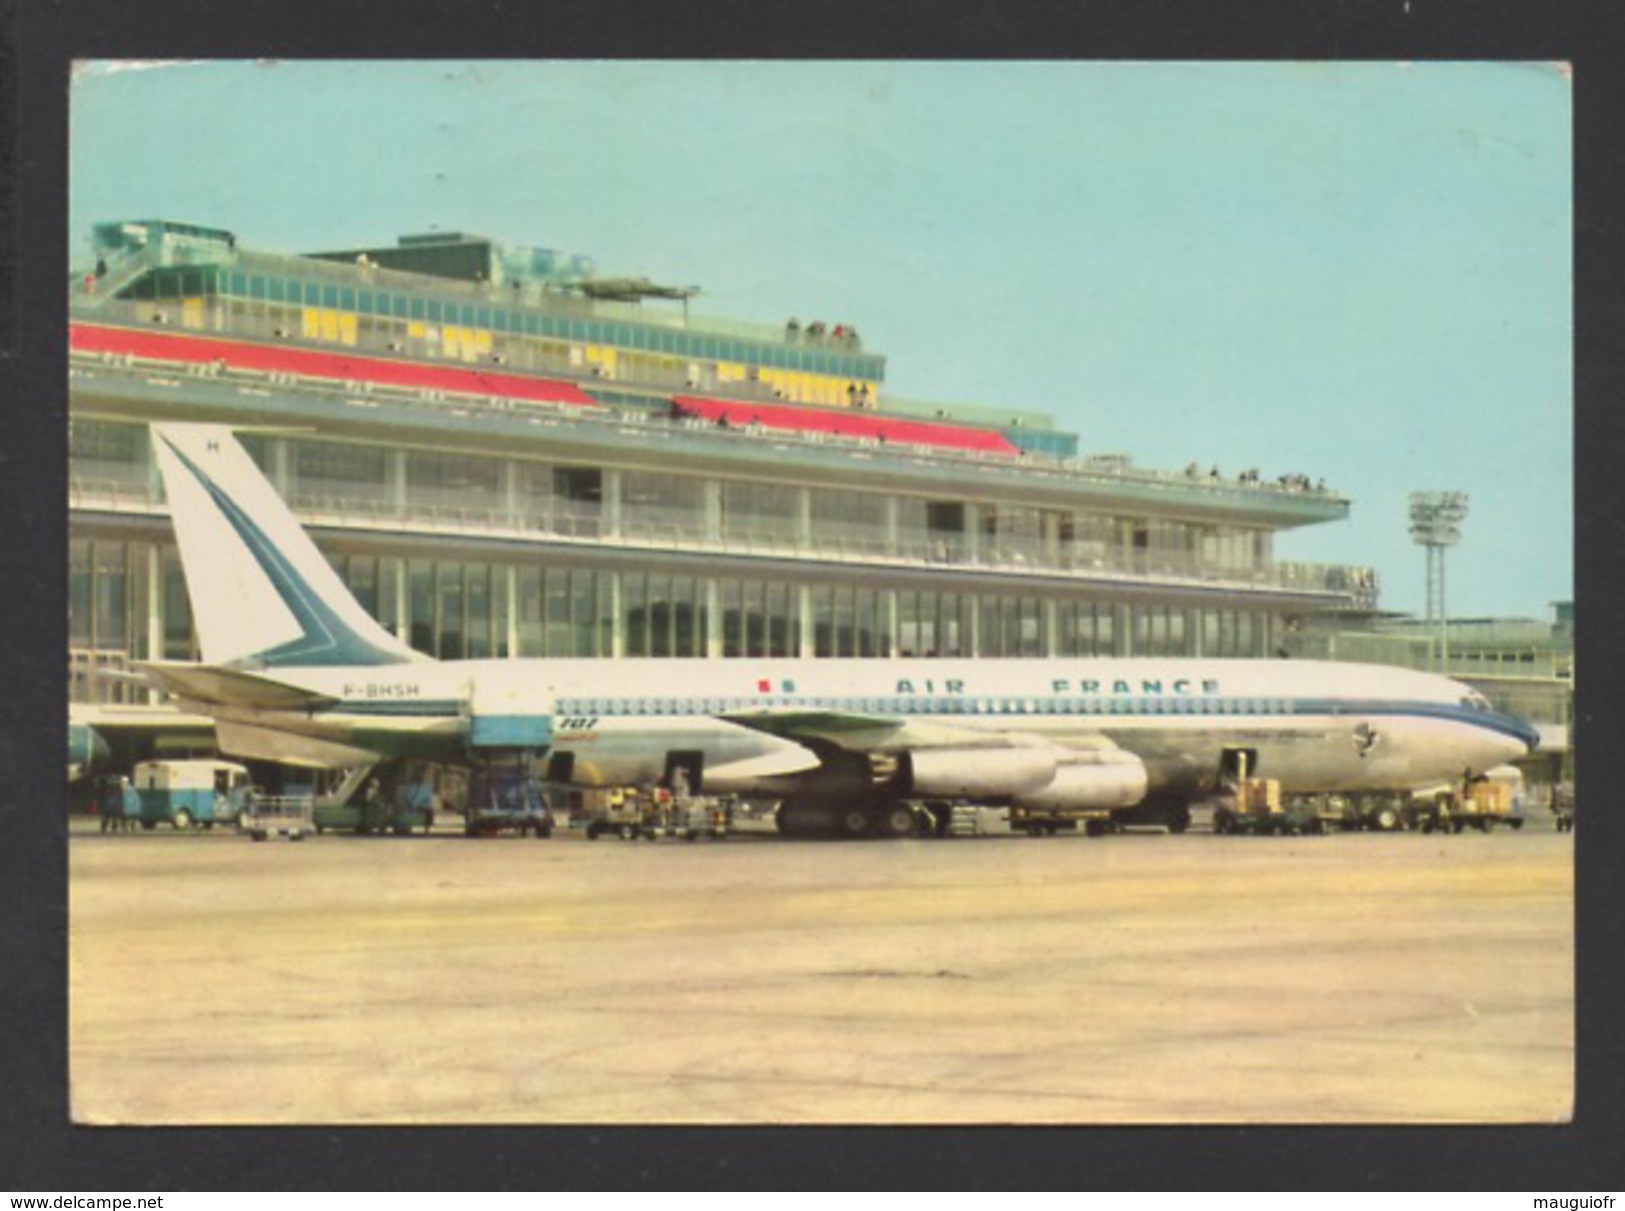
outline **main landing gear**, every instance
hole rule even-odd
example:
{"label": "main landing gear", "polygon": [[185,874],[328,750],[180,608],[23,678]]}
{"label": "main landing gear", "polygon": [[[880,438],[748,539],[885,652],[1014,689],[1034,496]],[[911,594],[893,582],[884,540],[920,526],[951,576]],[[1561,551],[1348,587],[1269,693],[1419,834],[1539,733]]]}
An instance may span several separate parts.
{"label": "main landing gear", "polygon": [[902,838],[928,835],[936,830],[936,822],[931,813],[902,801],[873,805],[837,805],[810,801],[789,800],[781,804],[776,814],[776,827],[784,835],[859,838]]}

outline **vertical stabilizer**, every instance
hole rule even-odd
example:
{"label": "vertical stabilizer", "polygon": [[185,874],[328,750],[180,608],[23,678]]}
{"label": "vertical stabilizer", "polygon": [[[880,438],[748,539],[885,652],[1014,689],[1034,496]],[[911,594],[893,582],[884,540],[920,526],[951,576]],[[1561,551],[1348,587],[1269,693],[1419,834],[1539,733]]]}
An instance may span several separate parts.
{"label": "vertical stabilizer", "polygon": [[204,663],[283,667],[390,664],[426,659],[385,630],[359,605],[227,426],[195,424],[153,425],[153,445],[165,485]]}

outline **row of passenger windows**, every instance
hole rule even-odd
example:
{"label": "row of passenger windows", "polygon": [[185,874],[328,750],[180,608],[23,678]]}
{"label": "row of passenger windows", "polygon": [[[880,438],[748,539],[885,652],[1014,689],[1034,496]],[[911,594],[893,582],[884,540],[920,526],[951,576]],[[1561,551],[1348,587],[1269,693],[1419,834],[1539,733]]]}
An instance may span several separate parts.
{"label": "row of passenger windows", "polygon": [[879,382],[884,376],[884,360],[880,356],[782,347],[775,344],[599,318],[581,319],[548,315],[533,310],[495,306],[321,282],[203,267],[155,270],[120,294],[129,298],[183,298],[217,294],[292,307],[317,307],[402,320],[456,325],[711,360],[733,362]]}
{"label": "row of passenger windows", "polygon": [[1285,715],[1294,713],[1292,700],[1281,698],[1238,698],[1186,696],[1011,698],[912,696],[840,699],[813,697],[762,695],[754,697],[682,698],[594,698],[559,701],[556,705],[557,714],[575,717],[720,714],[770,708],[845,711],[891,716],[910,715],[1100,715],[1104,716]]}

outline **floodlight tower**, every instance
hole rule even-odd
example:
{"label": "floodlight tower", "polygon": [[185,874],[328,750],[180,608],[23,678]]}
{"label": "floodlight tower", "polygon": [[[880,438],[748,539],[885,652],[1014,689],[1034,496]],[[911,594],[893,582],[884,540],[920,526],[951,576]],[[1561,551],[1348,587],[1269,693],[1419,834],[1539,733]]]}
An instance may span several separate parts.
{"label": "floodlight tower", "polygon": [[[1410,496],[1410,533],[1414,541],[1426,549],[1427,622],[1430,629],[1430,662],[1440,672],[1446,671],[1448,659],[1448,638],[1445,596],[1445,550],[1460,540],[1462,522],[1467,514],[1468,498],[1464,492],[1413,492]],[[1437,660],[1434,664],[1434,627],[1437,635]]]}

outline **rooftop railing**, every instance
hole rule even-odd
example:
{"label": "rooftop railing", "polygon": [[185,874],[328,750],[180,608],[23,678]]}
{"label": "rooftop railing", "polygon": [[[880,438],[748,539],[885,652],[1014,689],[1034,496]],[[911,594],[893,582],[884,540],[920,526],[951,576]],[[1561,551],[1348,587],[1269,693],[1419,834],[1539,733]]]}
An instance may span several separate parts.
{"label": "rooftop railing", "polygon": [[825,448],[859,461],[899,460],[905,464],[953,467],[999,472],[1018,469],[1026,480],[1129,486],[1174,498],[1221,501],[1309,499],[1344,505],[1348,502],[1330,490],[1274,481],[1237,482],[1204,476],[1136,468],[1114,458],[1062,458],[1026,453],[1014,455],[868,439],[822,432],[770,429],[755,425],[720,427],[697,417],[678,418],[632,409],[593,408],[424,389],[340,381],[105,354],[72,354],[69,374],[133,374],[159,386],[179,387],[188,379],[210,379],[234,386],[241,395],[262,396],[288,388],[326,396],[352,407],[376,408],[383,400],[477,423],[522,419],[534,425],[636,434],[653,442],[676,436],[702,436],[708,442],[786,449]]}

